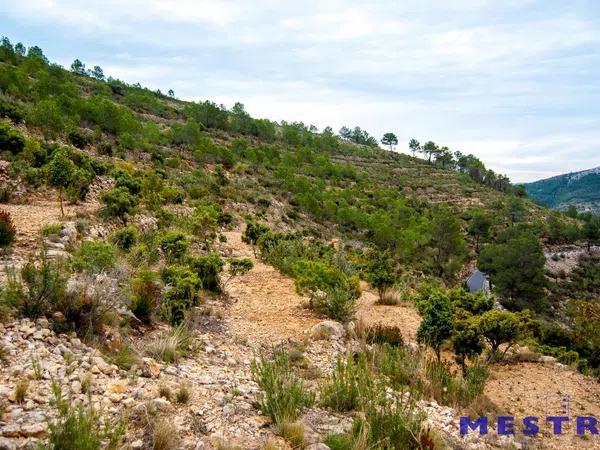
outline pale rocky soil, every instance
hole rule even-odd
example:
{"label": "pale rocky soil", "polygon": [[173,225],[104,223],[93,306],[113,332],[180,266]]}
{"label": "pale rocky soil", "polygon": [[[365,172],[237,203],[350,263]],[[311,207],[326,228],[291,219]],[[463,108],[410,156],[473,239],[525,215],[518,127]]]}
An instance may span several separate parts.
{"label": "pale rocky soil", "polygon": [[[259,351],[281,342],[302,349],[314,378],[331,371],[337,355],[356,349],[357,341],[343,339],[344,330],[331,326],[334,332],[329,339],[315,340],[311,328],[324,320],[303,307],[304,299],[295,293],[293,281],[253,257],[251,248],[241,242],[241,232],[226,232],[227,242],[220,251],[226,256],[247,256],[253,258],[255,266],[248,274],[230,282],[227,287],[228,301],[210,300],[208,305],[214,312],[209,316],[197,315],[194,336],[198,349],[174,365],[165,365],[147,359],[141,368],[128,373],[105,361],[100,354],[72,336],[56,336],[43,320],[35,324],[26,320],[14,323],[0,332],[0,340],[7,350],[7,361],[0,369],[0,401],[6,408],[0,422],[0,449],[31,448],[46,432],[46,416],[52,417],[53,410],[49,403],[51,378],[62,379],[65,392],[69,392],[79,401],[87,401],[81,391],[81,382],[89,373],[93,380],[92,401],[109,417],[128,416],[130,424],[127,435],[128,448],[150,448],[148,423],[153,414],[168,418],[179,437],[179,449],[216,449],[220,439],[246,449],[259,449],[267,441],[282,449],[290,448],[269,426],[269,422],[254,406],[258,388],[251,378],[250,360]],[[600,415],[600,384],[558,365],[537,363],[517,363],[495,366],[485,394],[502,409],[515,415],[545,415],[540,398],[560,392],[571,395],[571,415],[588,413]],[[400,327],[407,342],[414,342],[420,318],[411,305],[388,306],[376,305],[376,293],[365,289],[359,301],[358,317],[367,325],[379,322]],[[456,449],[511,448],[511,440],[485,439],[472,435],[465,439],[458,437],[458,411],[430,402],[421,402],[420,406],[428,413],[430,425]],[[39,205],[10,205],[16,219],[26,230],[20,238],[27,250],[34,244],[31,240],[44,224],[55,223],[59,218],[58,203],[40,199]],[[304,417],[308,442],[320,442],[328,433],[346,431],[351,425],[350,418],[311,408]],[[527,448],[550,448],[557,449],[598,448],[597,441],[581,440],[568,436],[561,440],[551,439],[527,443]],[[181,405],[159,398],[158,390],[161,385],[169,386],[174,393],[183,382],[190,386],[191,398],[188,404]],[[29,378],[30,385],[24,404],[15,403],[13,394],[16,383],[23,378]],[[164,329],[133,337],[134,347],[143,351],[149,339]],[[41,379],[34,379],[33,360],[39,360],[42,368]],[[71,216],[87,210],[85,204],[68,211]],[[308,380],[309,387],[318,386],[318,380]]]}

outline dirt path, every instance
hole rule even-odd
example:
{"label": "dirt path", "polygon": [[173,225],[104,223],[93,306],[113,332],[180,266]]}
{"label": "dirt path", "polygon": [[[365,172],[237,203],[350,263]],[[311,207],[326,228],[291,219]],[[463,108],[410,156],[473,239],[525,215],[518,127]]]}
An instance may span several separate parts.
{"label": "dirt path", "polygon": [[303,307],[304,299],[295,292],[294,281],[290,278],[279,273],[274,267],[265,264],[253,257],[251,247],[241,241],[241,231],[225,232],[227,239],[226,247],[230,252],[231,256],[248,257],[253,260],[254,266],[252,270],[245,275],[232,280],[226,289],[234,302],[230,309],[228,317],[228,324],[230,331],[241,339],[245,339],[250,343],[258,344],[262,343],[273,344],[289,339],[301,340],[304,336],[304,331],[322,320],[308,309]]}
{"label": "dirt path", "polygon": [[76,205],[64,204],[65,217],[61,218],[60,206],[57,200],[44,197],[32,197],[28,203],[24,204],[1,204],[0,208],[9,212],[17,230],[16,239],[12,247],[12,259],[19,261],[35,254],[39,251],[39,246],[40,230],[45,226],[67,220],[73,220],[77,214],[88,214],[96,210],[99,206],[95,203],[84,203]]}
{"label": "dirt path", "polygon": [[[550,449],[589,449],[600,448],[600,436],[581,438],[575,436],[574,418],[578,416],[590,416],[600,417],[600,383],[575,371],[557,365],[525,362],[516,364],[495,365],[484,392],[496,405],[519,421],[525,416],[539,416],[540,428],[546,431],[545,437],[532,442],[533,448]],[[550,436],[551,427],[545,424],[545,416],[568,416],[572,419],[565,429],[565,434],[561,436]]]}

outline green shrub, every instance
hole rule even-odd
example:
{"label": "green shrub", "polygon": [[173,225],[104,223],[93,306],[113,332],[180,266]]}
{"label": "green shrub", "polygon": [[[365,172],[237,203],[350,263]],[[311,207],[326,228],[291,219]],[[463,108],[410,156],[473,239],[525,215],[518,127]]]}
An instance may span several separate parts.
{"label": "green shrub", "polygon": [[366,341],[371,344],[387,344],[391,346],[403,346],[404,344],[403,338],[400,328],[395,326],[386,325],[379,323],[368,328],[366,335]]}
{"label": "green shrub", "polygon": [[25,144],[25,140],[22,135],[18,130],[3,122],[0,122],[0,152],[7,151],[15,155],[23,151]]}
{"label": "green shrub", "polygon": [[41,228],[40,233],[44,236],[48,237],[49,236],[59,236],[62,230],[63,226],[61,223],[53,223],[55,224],[50,224],[46,225]]}
{"label": "green shrub", "polygon": [[135,195],[140,194],[142,186],[141,180],[133,176],[125,170],[119,168],[114,170],[113,175],[114,180],[115,178],[115,188],[125,188],[130,194]]}
{"label": "green shrub", "polygon": [[68,200],[74,203],[85,199],[86,196],[89,191],[90,185],[92,183],[94,174],[81,169],[77,169],[72,173],[70,179],[68,187],[67,185],[66,193]]}
{"label": "green shrub", "polygon": [[115,246],[121,249],[125,250],[129,250],[132,246],[136,244],[137,238],[137,230],[135,226],[129,225],[118,230],[112,235],[111,240]]}
{"label": "green shrub", "polygon": [[254,254],[256,257],[255,247],[261,237],[266,233],[270,231],[268,226],[252,221],[246,221],[246,227],[242,236],[242,242],[252,245],[253,250]]}
{"label": "green shrub", "polygon": [[176,204],[182,204],[185,199],[185,192],[181,189],[174,187],[170,186],[166,186],[161,193],[164,200],[169,203]]}
{"label": "green shrub", "polygon": [[125,420],[115,421],[102,418],[100,414],[91,403],[86,406],[77,403],[63,396],[60,386],[54,382],[52,387],[54,395],[53,403],[59,415],[54,420],[48,419],[48,443],[41,448],[52,450],[62,450],[73,449],[84,450],[117,449],[125,432]]}
{"label": "green shrub", "polygon": [[219,275],[223,269],[224,263],[221,257],[216,253],[212,252],[207,255],[190,258],[188,262],[189,266],[198,276],[202,284],[203,289],[215,292],[220,292],[221,288],[219,284]]}
{"label": "green shrub", "polygon": [[201,281],[196,273],[186,267],[178,266],[166,266],[162,272],[162,279],[170,286],[165,295],[161,308],[161,315],[173,325],[178,325],[184,321],[188,310],[197,303],[198,297],[198,291],[201,286]]}
{"label": "green shrub", "polygon": [[61,302],[65,296],[67,278],[59,263],[47,259],[43,252],[39,264],[28,263],[21,268],[19,280],[14,272],[10,273],[4,290],[0,291],[0,302],[8,308],[17,310],[25,317],[35,318],[49,314],[55,306]]}
{"label": "green shrub", "polygon": [[251,362],[251,369],[253,377],[261,390],[259,401],[259,406],[262,412],[270,417],[274,424],[279,424],[286,422],[293,422],[299,418],[302,407],[313,405],[314,397],[306,391],[303,384],[290,365],[287,356],[283,348],[275,351],[273,359],[269,361],[263,354]]}
{"label": "green shrub", "polygon": [[108,142],[100,142],[102,143],[98,144],[97,149],[98,154],[106,156],[110,156],[109,157],[113,155],[113,146]]}
{"label": "green shrub", "polygon": [[356,311],[358,294],[355,286],[344,283],[343,285],[330,287],[321,295],[315,296],[313,300],[313,309],[317,312],[325,315],[329,318],[342,322],[349,322],[354,316]]}
{"label": "green shrub", "polygon": [[75,252],[72,263],[73,269],[79,272],[96,273],[105,272],[113,268],[116,262],[116,250],[114,246],[110,244],[98,241],[84,241]]}
{"label": "green shrub", "polygon": [[252,269],[254,265],[250,258],[229,258],[229,264],[227,270],[228,278],[224,282],[222,288],[224,289],[230,280],[237,276],[244,275]]}
{"label": "green shrub", "polygon": [[294,263],[293,269],[296,289],[299,294],[308,296],[310,307],[318,312],[323,313],[332,319],[344,321],[348,320],[353,316],[357,300],[360,294],[359,282],[357,277],[348,277],[338,269],[324,262],[311,260],[300,260]]}
{"label": "green shrub", "polygon": [[355,450],[354,441],[352,435],[346,434],[331,434],[325,439],[324,444],[328,446],[330,450]]}
{"label": "green shrub", "polygon": [[127,188],[123,187],[116,187],[106,192],[102,195],[101,200],[104,205],[104,213],[109,217],[116,217],[124,220],[126,215],[131,213],[135,208],[138,202],[136,197],[131,194]]}
{"label": "green shrub", "polygon": [[79,129],[75,129],[68,133],[68,138],[71,143],[76,147],[80,149],[84,149],[88,145],[91,143],[93,138],[91,133],[85,130]]}
{"label": "green shrub", "polygon": [[184,256],[187,251],[189,243],[185,235],[178,231],[169,231],[160,239],[160,247],[168,262],[172,262],[180,260]]}
{"label": "green shrub", "polygon": [[0,248],[5,248],[11,245],[15,239],[16,233],[16,228],[12,220],[11,216],[9,212],[4,210],[0,210]]}
{"label": "green shrub", "polygon": [[357,410],[373,395],[374,383],[372,375],[369,371],[366,358],[363,354],[355,361],[354,356],[349,356],[346,360],[339,358],[335,368],[328,380],[322,387],[320,393],[320,401],[323,406],[327,407],[339,412]]}
{"label": "green shrub", "polygon": [[17,104],[4,98],[0,98],[0,117],[6,117],[11,119],[15,123],[21,123],[23,120],[25,114],[22,108]]}

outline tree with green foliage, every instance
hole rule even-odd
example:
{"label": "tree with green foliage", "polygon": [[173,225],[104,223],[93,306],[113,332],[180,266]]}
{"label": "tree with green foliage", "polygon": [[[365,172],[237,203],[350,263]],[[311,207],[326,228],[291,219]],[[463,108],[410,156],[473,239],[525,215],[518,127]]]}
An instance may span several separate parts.
{"label": "tree with green foliage", "polygon": [[70,66],[72,72],[78,75],[85,75],[86,73],[85,64],[82,63],[79,59],[75,59],[71,65],[71,68]]}
{"label": "tree with green foliage", "polygon": [[421,148],[420,143],[419,141],[415,139],[411,139],[409,142],[409,148],[413,155],[413,157],[415,157],[417,152],[418,153],[421,152]]}
{"label": "tree with green foliage", "polygon": [[434,265],[437,271],[440,276],[444,274],[451,276],[458,270],[466,252],[466,248],[459,220],[453,213],[446,209],[440,208],[434,212],[433,218],[431,223],[430,240],[430,244],[434,250]]}
{"label": "tree with green foliage", "polygon": [[481,291],[472,293],[465,290],[465,288],[459,286],[447,291],[447,294],[455,308],[459,308],[472,314],[481,314],[493,308],[494,302],[493,296],[487,295]]}
{"label": "tree with green foliage", "polygon": [[105,76],[103,70],[100,66],[96,65],[97,66],[94,66],[92,71],[91,72],[91,76],[101,81],[103,81],[105,80]]}
{"label": "tree with green foliage", "polygon": [[66,149],[59,149],[54,152],[49,162],[45,168],[47,181],[49,185],[58,189],[60,206],[61,212],[61,216],[64,217],[63,200],[63,191],[69,186],[72,181],[73,175],[76,171],[76,167],[69,157]]}
{"label": "tree with green foliage", "polygon": [[[492,362],[497,360],[501,360],[510,348],[515,344],[520,332],[520,323],[517,315],[508,311],[494,309],[485,313],[481,316],[479,324],[481,333],[490,346],[490,355],[487,362]],[[498,356],[499,347],[503,344],[507,344],[502,354]]]}
{"label": "tree with green foliage", "polygon": [[591,246],[599,241],[600,241],[600,218],[597,216],[592,216],[584,223],[583,230],[583,234],[587,241],[587,247],[588,253],[591,249]]}
{"label": "tree with green foliage", "polygon": [[490,275],[494,287],[507,303],[513,306],[523,306],[532,305],[539,309],[543,302],[544,293],[543,289],[547,284],[544,272],[545,257],[539,239],[532,233],[528,231],[517,231],[513,233],[508,229],[499,236],[498,243],[486,245],[482,250],[478,259],[478,266],[480,270]]}
{"label": "tree with green foliage", "polygon": [[256,257],[256,245],[259,240],[262,236],[270,231],[269,227],[263,224],[250,220],[246,222],[246,227],[243,233],[242,238],[242,242],[249,244],[252,246],[254,256]]}
{"label": "tree with green foliage", "polygon": [[126,187],[120,186],[122,187],[116,187],[103,193],[101,197],[101,200],[104,205],[104,211],[108,217],[118,217],[124,222],[126,222],[126,216],[134,210],[137,204],[137,198],[133,195],[130,192]]}
{"label": "tree with green foliage", "polygon": [[434,351],[439,362],[441,359],[441,346],[452,334],[454,326],[454,312],[452,304],[448,296],[439,290],[433,290],[428,297],[428,301],[421,305],[422,320],[417,332],[417,339],[419,343],[424,344],[431,347]]}
{"label": "tree with green foliage", "polygon": [[393,151],[393,146],[398,144],[398,139],[394,133],[389,132],[384,134],[381,140],[382,144],[383,144],[390,147],[390,151]]}
{"label": "tree with green foliage", "polygon": [[369,258],[369,262],[367,266],[367,272],[366,276],[371,286],[377,289],[380,301],[382,300],[386,290],[393,286],[397,279],[397,275],[392,258],[388,252],[375,251],[370,254]]}
{"label": "tree with green foliage", "polygon": [[453,333],[451,339],[452,344],[456,357],[456,361],[461,367],[464,377],[466,374],[466,359],[474,359],[483,352],[485,345],[481,334],[479,320],[477,316],[466,315],[456,320]]}
{"label": "tree with green foliage", "polygon": [[506,207],[506,215],[509,221],[510,225],[514,226],[516,224],[523,221],[525,217],[526,211],[523,201],[520,198],[512,196],[510,199]]}
{"label": "tree with green foliage", "polygon": [[475,250],[478,255],[479,253],[479,243],[490,237],[490,232],[493,222],[491,217],[487,214],[481,210],[477,210],[472,214],[470,222],[467,230],[469,234],[475,237]]}
{"label": "tree with green foliage", "polygon": [[219,226],[218,220],[219,216],[219,210],[212,205],[210,206],[198,206],[190,219],[191,229],[194,235],[200,238],[206,249],[210,248],[216,237]]}
{"label": "tree with green foliage", "polygon": [[427,158],[429,163],[430,162],[431,162],[432,157],[438,154],[439,148],[433,141],[428,141],[422,146],[422,151]]}

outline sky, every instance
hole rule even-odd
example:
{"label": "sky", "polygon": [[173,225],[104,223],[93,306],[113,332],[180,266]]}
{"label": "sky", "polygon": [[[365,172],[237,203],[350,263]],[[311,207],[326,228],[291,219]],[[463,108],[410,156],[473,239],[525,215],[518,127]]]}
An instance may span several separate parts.
{"label": "sky", "polygon": [[172,88],[178,98],[195,101],[208,99],[229,107],[239,100],[253,116],[275,120],[300,121],[320,127],[359,126],[378,138],[385,132],[392,131],[399,137],[398,151],[406,151],[409,139],[428,140],[480,157],[487,166],[518,183],[600,166],[600,2],[572,0],[479,0],[431,1],[424,0],[316,1],[290,2],[270,0],[29,0],[0,2],[0,33],[27,46],[39,45],[50,60],[66,67],[77,57],[89,67],[99,64],[107,75],[164,92]]}

